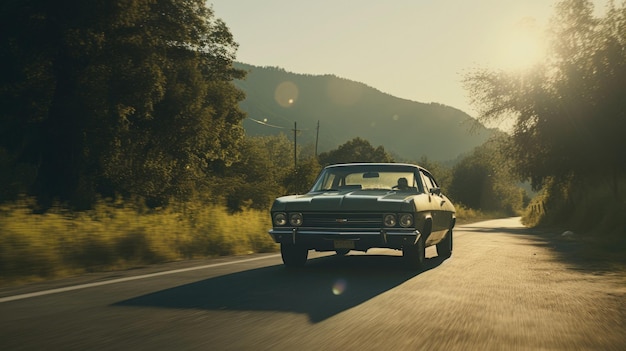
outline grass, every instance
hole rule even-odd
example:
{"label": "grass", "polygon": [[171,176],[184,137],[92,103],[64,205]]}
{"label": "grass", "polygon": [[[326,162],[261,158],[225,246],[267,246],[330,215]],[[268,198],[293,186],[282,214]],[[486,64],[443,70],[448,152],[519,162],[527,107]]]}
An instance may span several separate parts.
{"label": "grass", "polygon": [[459,225],[472,223],[487,220],[499,218],[506,218],[511,216],[503,211],[504,212],[487,212],[475,209],[469,208],[459,204],[455,205],[457,221],[456,223]]}
{"label": "grass", "polygon": [[14,203],[1,205],[0,210],[0,283],[13,283],[53,278],[89,272],[122,269],[148,264],[204,257],[250,254],[256,252],[272,252],[278,248],[266,231],[271,225],[268,212],[252,210],[231,214],[222,206],[208,206],[197,203],[185,203],[165,209],[149,210],[140,205],[109,201],[101,201],[90,211],[73,213],[57,206],[43,214],[33,214],[34,199],[23,199]]}

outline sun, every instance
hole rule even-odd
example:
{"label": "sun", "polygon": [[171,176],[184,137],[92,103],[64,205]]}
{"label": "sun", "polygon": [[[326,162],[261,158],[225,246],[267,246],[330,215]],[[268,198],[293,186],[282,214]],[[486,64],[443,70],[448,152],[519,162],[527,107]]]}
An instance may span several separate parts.
{"label": "sun", "polygon": [[545,37],[533,19],[524,19],[508,30],[503,33],[499,47],[499,51],[497,56],[498,66],[503,69],[508,70],[525,70],[539,63],[545,58],[546,52]]}

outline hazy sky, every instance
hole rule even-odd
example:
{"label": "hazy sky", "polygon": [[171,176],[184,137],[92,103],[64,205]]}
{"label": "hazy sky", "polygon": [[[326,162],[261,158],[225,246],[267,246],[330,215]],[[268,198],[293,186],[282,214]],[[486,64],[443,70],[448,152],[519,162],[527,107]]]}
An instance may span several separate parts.
{"label": "hazy sky", "polygon": [[[475,116],[461,82],[464,72],[475,67],[517,69],[541,55],[540,38],[554,12],[555,1],[548,0],[279,0],[208,0],[218,17],[225,21],[239,45],[237,61],[259,66],[276,66],[295,73],[318,74],[330,74],[364,83],[377,89],[398,97],[426,103],[435,102],[455,107]],[[597,14],[603,13],[608,0],[594,0]]]}

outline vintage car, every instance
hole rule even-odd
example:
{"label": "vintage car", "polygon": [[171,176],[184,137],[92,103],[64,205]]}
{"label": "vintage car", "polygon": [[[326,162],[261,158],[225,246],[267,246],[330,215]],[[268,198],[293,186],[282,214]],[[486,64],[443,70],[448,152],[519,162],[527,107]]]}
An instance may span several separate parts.
{"label": "vintage car", "polygon": [[452,254],[453,242],[453,230],[456,218],[454,205],[442,192],[436,181],[429,171],[417,165],[394,163],[352,163],[327,166],[321,172],[311,190],[307,194],[278,197],[274,202],[271,209],[272,228],[269,232],[275,242],[280,244],[282,260],[287,267],[299,267],[306,263],[309,250],[324,251],[334,251],[339,255],[345,255],[351,250],[366,251],[371,248],[387,248],[401,250],[408,266],[419,269],[424,265],[426,247],[436,245],[438,255],[447,258]]}

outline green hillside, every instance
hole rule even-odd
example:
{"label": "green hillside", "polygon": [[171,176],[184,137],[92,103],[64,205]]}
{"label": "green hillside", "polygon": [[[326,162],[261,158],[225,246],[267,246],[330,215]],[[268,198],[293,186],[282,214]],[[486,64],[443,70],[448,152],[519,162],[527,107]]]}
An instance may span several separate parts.
{"label": "green hillside", "polygon": [[451,160],[483,143],[494,131],[481,127],[477,128],[473,119],[465,113],[452,107],[434,103],[427,104],[398,98],[377,90],[364,84],[330,75],[319,76],[296,74],[274,67],[259,67],[238,63],[237,67],[248,71],[247,79],[235,83],[246,93],[246,98],[239,106],[248,113],[248,119],[243,121],[247,135],[268,135],[282,133],[292,136],[295,121],[300,132],[298,136],[298,144],[315,144],[317,123],[320,123],[318,152],[330,150],[356,137],[364,138],[376,146],[381,145],[388,151],[404,159],[416,160],[425,155],[431,159],[441,161]]}

